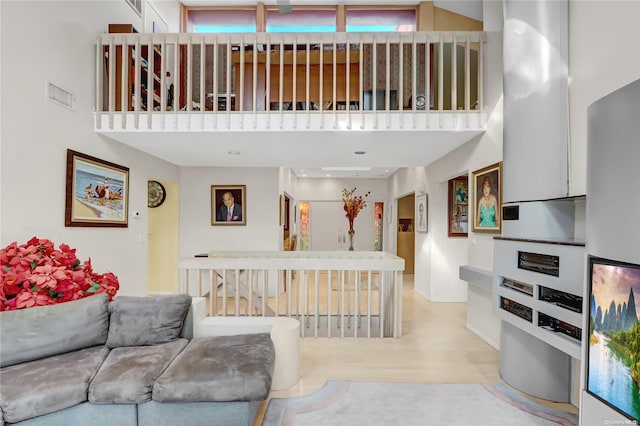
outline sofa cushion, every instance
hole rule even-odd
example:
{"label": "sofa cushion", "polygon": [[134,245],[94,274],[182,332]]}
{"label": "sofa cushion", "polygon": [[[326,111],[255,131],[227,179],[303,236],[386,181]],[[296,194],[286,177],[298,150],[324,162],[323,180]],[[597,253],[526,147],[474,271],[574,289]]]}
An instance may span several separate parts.
{"label": "sofa cushion", "polygon": [[109,320],[108,309],[108,296],[104,294],[97,294],[81,299],[57,304],[4,312],[0,312],[0,368],[24,362],[35,360],[84,348],[104,344],[107,338]]}
{"label": "sofa cushion", "polygon": [[12,423],[53,412],[78,404],[87,400],[88,387],[90,382],[109,353],[109,349],[104,346],[96,346],[76,351],[11,366],[0,369],[0,406],[3,413],[5,422]]}
{"label": "sofa cushion", "polygon": [[188,343],[188,339],[179,339],[174,341],[152,346],[139,346],[114,348],[110,353],[89,386],[89,401],[93,403],[139,403],[150,401],[154,382]]}
{"label": "sofa cushion", "polygon": [[275,358],[274,346],[268,333],[194,338],[158,379],[153,388],[153,400],[157,402],[180,402],[197,401],[201,402],[224,401],[256,401],[266,399],[270,390]]}
{"label": "sofa cushion", "polygon": [[111,305],[111,314],[106,345],[112,348],[124,346],[142,346],[163,343],[178,339],[188,310],[191,304],[191,296],[184,294],[172,295],[148,297],[142,297],[120,296],[115,298]]}

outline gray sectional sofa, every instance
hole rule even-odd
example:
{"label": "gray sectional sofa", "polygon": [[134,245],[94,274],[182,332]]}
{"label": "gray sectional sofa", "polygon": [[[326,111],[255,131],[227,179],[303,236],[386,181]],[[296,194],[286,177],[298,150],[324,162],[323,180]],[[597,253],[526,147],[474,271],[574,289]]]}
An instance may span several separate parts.
{"label": "gray sectional sofa", "polygon": [[275,357],[274,346],[268,333],[192,338],[191,296],[177,295],[150,297],[117,297],[110,304],[103,293],[86,298],[60,304],[0,313],[0,425],[93,425],[117,426],[140,425],[166,426],[191,425],[253,425],[260,405],[267,397],[271,386]]}

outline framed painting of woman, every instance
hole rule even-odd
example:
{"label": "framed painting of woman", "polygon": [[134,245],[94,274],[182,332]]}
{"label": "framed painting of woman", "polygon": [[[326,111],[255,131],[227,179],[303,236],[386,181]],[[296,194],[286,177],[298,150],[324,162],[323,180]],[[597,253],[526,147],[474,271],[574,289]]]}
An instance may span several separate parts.
{"label": "framed painting of woman", "polygon": [[473,216],[473,232],[486,232],[501,233],[502,175],[502,162],[500,162],[475,171],[472,175],[474,191]]}

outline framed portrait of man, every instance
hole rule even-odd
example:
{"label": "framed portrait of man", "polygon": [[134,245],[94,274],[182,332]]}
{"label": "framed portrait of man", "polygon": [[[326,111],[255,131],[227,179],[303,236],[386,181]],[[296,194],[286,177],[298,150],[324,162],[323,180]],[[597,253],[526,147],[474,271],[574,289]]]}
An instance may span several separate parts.
{"label": "framed portrait of man", "polygon": [[246,185],[211,185],[211,225],[231,226],[246,225]]}

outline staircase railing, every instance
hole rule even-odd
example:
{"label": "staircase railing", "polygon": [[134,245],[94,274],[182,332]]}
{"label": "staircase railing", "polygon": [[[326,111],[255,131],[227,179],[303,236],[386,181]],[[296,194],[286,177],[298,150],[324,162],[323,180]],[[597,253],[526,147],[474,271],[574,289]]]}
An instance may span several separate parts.
{"label": "staircase railing", "polygon": [[404,266],[404,259],[384,252],[213,252],[193,258],[183,258],[179,261],[180,277],[180,290],[196,296],[207,296],[208,316],[281,316],[294,317],[301,321],[301,335],[335,337],[399,337],[402,333],[402,277]]}

